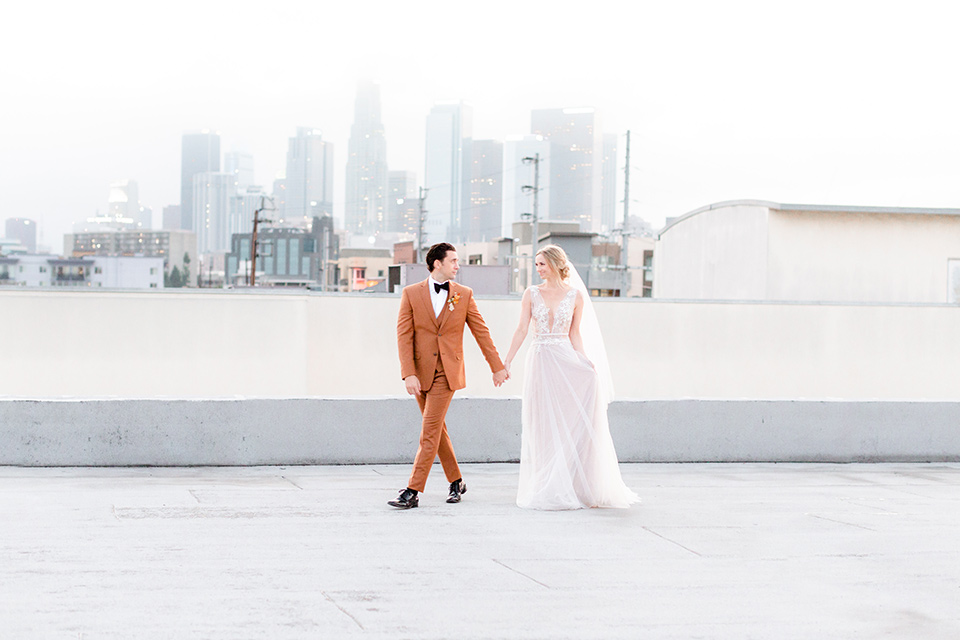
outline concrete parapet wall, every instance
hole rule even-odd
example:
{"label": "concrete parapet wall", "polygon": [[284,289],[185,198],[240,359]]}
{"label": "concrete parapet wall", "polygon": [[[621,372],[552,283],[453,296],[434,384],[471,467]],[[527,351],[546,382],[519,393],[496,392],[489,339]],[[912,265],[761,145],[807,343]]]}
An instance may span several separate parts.
{"label": "concrete parapet wall", "polygon": [[[326,399],[0,401],[0,465],[45,466],[151,466],[411,463],[417,448],[420,415],[412,398]],[[753,461],[757,462],[960,461],[960,402],[740,401],[677,400],[673,401],[616,401],[609,408],[611,428],[621,462]],[[520,403],[519,399],[463,398],[454,399],[447,420],[459,460],[466,462],[517,461],[520,448]]]}
{"label": "concrete parapet wall", "polygon": [[[187,290],[157,292],[0,290],[0,398],[104,397],[131,398],[205,398],[378,397],[402,394],[395,334],[399,297],[394,295],[356,295],[266,291],[260,292]],[[696,398],[735,399],[960,400],[960,306],[709,302],[597,299],[595,305],[607,346],[618,398],[642,400]],[[465,337],[466,387],[461,396],[511,398],[521,393],[524,370],[523,352],[514,360],[513,379],[499,389],[492,387],[491,373],[472,337]],[[478,304],[502,355],[507,350],[520,313],[520,298],[480,298]]]}

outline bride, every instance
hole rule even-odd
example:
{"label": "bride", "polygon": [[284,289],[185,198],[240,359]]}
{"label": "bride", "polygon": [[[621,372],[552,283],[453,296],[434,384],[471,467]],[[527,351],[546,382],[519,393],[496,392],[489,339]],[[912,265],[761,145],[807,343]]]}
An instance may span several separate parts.
{"label": "bride", "polygon": [[623,483],[607,420],[607,404],[612,398],[612,389],[602,340],[586,289],[564,251],[556,245],[547,245],[536,253],[536,268],[543,284],[529,287],[523,294],[520,321],[505,361],[507,371],[526,337],[532,319],[535,329],[533,343],[527,355],[522,401],[522,437],[517,505],[521,507],[548,510],[558,510],[594,507],[626,507],[640,498]]}

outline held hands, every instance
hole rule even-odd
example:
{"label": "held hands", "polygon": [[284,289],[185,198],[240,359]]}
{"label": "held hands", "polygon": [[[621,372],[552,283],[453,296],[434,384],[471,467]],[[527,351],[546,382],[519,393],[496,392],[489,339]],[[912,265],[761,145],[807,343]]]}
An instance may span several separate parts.
{"label": "held hands", "polygon": [[418,395],[421,391],[420,381],[416,375],[411,375],[404,379],[406,390],[409,395]]}
{"label": "held hands", "polygon": [[504,368],[497,372],[493,373],[493,383],[496,387],[500,387],[504,382],[510,378],[510,374],[506,368]]}

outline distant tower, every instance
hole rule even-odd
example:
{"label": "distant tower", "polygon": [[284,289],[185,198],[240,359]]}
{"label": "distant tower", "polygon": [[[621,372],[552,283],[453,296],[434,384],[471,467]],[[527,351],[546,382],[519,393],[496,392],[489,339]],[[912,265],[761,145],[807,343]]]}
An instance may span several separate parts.
{"label": "distant tower", "polygon": [[237,191],[231,174],[219,172],[206,172],[193,175],[192,191],[194,196],[193,205],[195,226],[194,230],[197,236],[197,249],[201,253],[230,251],[230,218],[232,201]]}
{"label": "distant tower", "polygon": [[168,205],[163,207],[162,214],[161,228],[164,230],[181,230],[181,207],[178,205]]}
{"label": "distant tower", "polygon": [[502,215],[502,199],[503,143],[493,140],[473,140],[472,145],[472,156],[470,180],[470,200],[463,217],[463,239],[468,242],[491,241],[501,237]]}
{"label": "distant tower", "polygon": [[542,136],[550,142],[551,172],[550,176],[551,192],[549,215],[544,217],[560,221],[579,221],[582,231],[600,231],[601,223],[603,142],[595,108],[581,108],[547,109],[532,111],[531,125],[532,133]]}
{"label": "distant tower", "polygon": [[417,233],[419,213],[418,191],[416,181],[416,173],[409,171],[388,171],[387,215],[385,230],[388,232]]}
{"label": "distant tower", "polygon": [[220,137],[218,133],[213,133],[205,130],[201,132],[184,134],[182,138],[181,187],[181,228],[185,230],[192,230],[199,233],[194,218],[194,208],[193,179],[195,175],[199,173],[220,171]]}
{"label": "distant tower", "polygon": [[10,240],[17,240],[20,244],[26,248],[28,253],[36,253],[37,245],[37,225],[34,220],[23,218],[8,218],[5,222],[5,239]]}
{"label": "distant tower", "polygon": [[366,235],[373,235],[385,230],[385,219],[387,215],[387,171],[386,144],[381,115],[379,86],[370,81],[359,84],[356,97],[354,123],[351,128],[346,169],[345,225],[349,232]]}
{"label": "distant tower", "polygon": [[534,158],[538,153],[540,158],[539,173],[539,216],[543,219],[549,219],[551,193],[550,184],[551,174],[550,143],[540,135],[507,136],[504,146],[502,180],[502,237],[512,237],[512,224],[521,221],[521,214],[532,213],[532,197],[522,191],[522,186],[534,186],[534,163],[523,163],[524,158]]}
{"label": "distant tower", "polygon": [[431,244],[443,241],[462,242],[463,214],[469,203],[469,191],[472,133],[472,108],[462,102],[435,104],[426,120],[425,187],[428,191],[425,230],[427,235],[426,243]]}
{"label": "distant tower", "polygon": [[235,151],[224,154],[224,172],[233,175],[235,184],[238,189],[254,185],[254,167],[253,156],[247,153]]}
{"label": "distant tower", "polygon": [[313,216],[333,215],[333,143],[323,141],[320,130],[302,127],[297,127],[297,136],[289,139],[286,168],[285,189],[284,218],[286,222],[301,226],[310,226]]}

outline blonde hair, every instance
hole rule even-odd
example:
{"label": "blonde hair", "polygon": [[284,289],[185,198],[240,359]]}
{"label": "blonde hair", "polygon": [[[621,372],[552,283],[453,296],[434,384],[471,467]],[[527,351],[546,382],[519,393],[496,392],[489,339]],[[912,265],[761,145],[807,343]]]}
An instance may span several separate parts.
{"label": "blonde hair", "polygon": [[562,281],[566,281],[569,277],[568,257],[562,248],[556,245],[551,244],[540,248],[536,255],[542,255],[545,260],[558,275]]}

